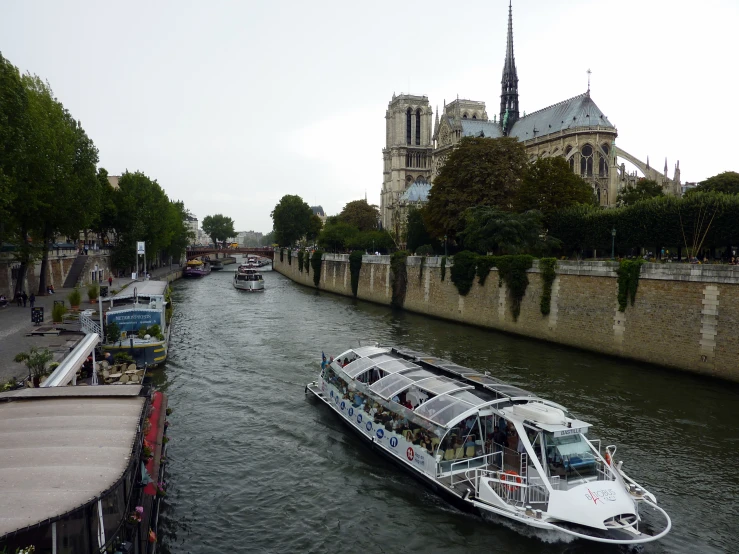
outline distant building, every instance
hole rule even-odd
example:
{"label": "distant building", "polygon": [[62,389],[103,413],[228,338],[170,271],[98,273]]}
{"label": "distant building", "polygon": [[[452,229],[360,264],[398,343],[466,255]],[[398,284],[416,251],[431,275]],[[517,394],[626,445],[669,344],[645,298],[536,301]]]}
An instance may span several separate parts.
{"label": "distant building", "polygon": [[324,224],[327,218],[327,217],[322,207],[323,206],[317,205],[319,206],[311,206],[311,210],[313,211],[313,214],[318,216]]}
{"label": "distant building", "polygon": [[187,227],[193,234],[193,236],[190,240],[190,244],[196,244],[200,243],[200,235],[203,231],[200,231],[197,218],[190,214],[185,216],[185,223]]}
{"label": "distant building", "polygon": [[121,187],[119,187],[119,182],[120,176],[113,176],[109,175],[108,178],[109,183],[113,188],[117,190]]}

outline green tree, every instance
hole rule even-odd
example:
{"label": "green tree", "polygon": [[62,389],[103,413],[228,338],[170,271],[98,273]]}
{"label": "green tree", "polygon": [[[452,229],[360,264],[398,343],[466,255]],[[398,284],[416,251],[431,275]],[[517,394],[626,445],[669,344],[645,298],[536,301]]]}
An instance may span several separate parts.
{"label": "green tree", "polygon": [[313,213],[310,207],[300,196],[294,195],[284,195],[270,214],[273,220],[273,227],[275,234],[276,242],[281,246],[291,246],[297,241],[309,232]]}
{"label": "green tree", "polygon": [[363,199],[347,203],[338,217],[340,221],[344,222],[355,227],[361,231],[370,231],[378,228],[379,212],[377,205],[369,205],[367,201]]}
{"label": "green tree", "polygon": [[647,179],[639,179],[635,186],[625,186],[618,194],[616,203],[620,206],[625,206],[632,205],[638,202],[652,198],[664,196],[662,188],[656,181]]}
{"label": "green tree", "polygon": [[312,242],[316,240],[320,233],[323,226],[323,222],[319,216],[315,214],[313,214],[310,219],[310,223],[308,231],[306,233],[306,239]]}
{"label": "green tree", "polygon": [[544,232],[541,213],[534,210],[519,214],[505,212],[496,207],[490,206],[480,206],[468,209],[465,215],[466,219],[465,229],[459,235],[466,249],[482,253],[507,254],[540,253],[559,245],[559,241],[547,236]]}
{"label": "green tree", "polygon": [[500,209],[508,211],[512,210],[516,191],[525,175],[527,160],[524,146],[517,139],[508,137],[495,139],[472,137],[465,137],[457,145],[443,166],[431,190],[425,212],[425,222],[430,233],[437,238],[447,235],[452,239],[463,226],[465,219],[464,212],[469,208],[477,206],[496,206]]}
{"label": "green tree", "polygon": [[261,241],[260,246],[271,246],[275,244],[275,234],[273,230],[263,236]]}
{"label": "green tree", "polygon": [[187,215],[189,215],[182,201],[170,201],[166,215],[167,219],[167,228],[169,237],[169,243],[164,248],[165,254],[173,260],[178,261],[182,259],[187,247],[195,237],[194,233],[189,227],[186,222]]}
{"label": "green tree", "polygon": [[537,158],[528,165],[524,178],[516,194],[514,206],[518,212],[526,212],[530,210],[536,210],[543,214],[545,221],[552,213],[576,204],[594,204],[593,188],[580,177],[572,172],[567,161],[560,157]]}
{"label": "green tree", "polygon": [[218,246],[219,242],[224,243],[227,239],[236,235],[234,227],[234,223],[232,219],[221,214],[216,214],[214,215],[204,217],[201,225],[203,230],[211,239],[216,246]]}
{"label": "green tree", "polygon": [[342,251],[349,247],[350,244],[354,242],[356,237],[361,233],[357,228],[342,221],[337,221],[331,223],[327,222],[323,228],[317,239],[318,245],[326,250],[335,251]]}
{"label": "green tree", "polygon": [[100,208],[97,212],[91,226],[92,230],[99,235],[101,241],[104,241],[109,233],[113,231],[117,217],[117,207],[115,201],[115,190],[108,180],[108,171],[104,168],[99,168],[97,174],[97,182],[99,194],[99,204]]}
{"label": "green tree", "polygon": [[425,245],[432,245],[436,242],[431,236],[426,227],[423,216],[423,209],[410,208],[407,215],[406,236],[406,247],[408,251],[415,252],[418,247]]}
{"label": "green tree", "polygon": [[690,191],[690,193],[697,192],[717,192],[729,194],[739,194],[739,173],[731,171],[726,171],[700,182],[698,186]]}

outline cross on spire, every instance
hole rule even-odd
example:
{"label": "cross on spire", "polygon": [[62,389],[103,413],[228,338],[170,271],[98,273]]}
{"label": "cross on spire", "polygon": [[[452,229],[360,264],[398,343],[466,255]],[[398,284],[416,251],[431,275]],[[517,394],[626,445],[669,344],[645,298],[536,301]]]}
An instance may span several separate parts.
{"label": "cross on spire", "polygon": [[588,77],[588,85],[587,89],[588,95],[590,92],[590,83],[592,71],[589,68],[586,73],[587,73]]}

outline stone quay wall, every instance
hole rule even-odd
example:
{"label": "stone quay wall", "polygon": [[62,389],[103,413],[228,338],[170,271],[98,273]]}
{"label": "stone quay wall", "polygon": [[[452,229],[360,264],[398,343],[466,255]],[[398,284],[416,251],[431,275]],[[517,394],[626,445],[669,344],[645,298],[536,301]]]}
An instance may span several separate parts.
{"label": "stone quay wall", "polygon": [[[497,270],[493,269],[482,287],[476,279],[468,296],[460,296],[450,277],[451,258],[447,259],[445,280],[441,281],[441,258],[427,258],[422,269],[420,257],[409,257],[407,261],[407,287],[404,309],[412,312],[549,341],[596,352],[661,365],[739,382],[739,267],[724,265],[646,264],[642,266],[635,303],[622,312],[618,312],[616,262],[557,262],[555,279],[552,288],[550,314],[543,316],[540,309],[542,281],[537,261],[528,272],[529,281],[517,321],[511,314],[511,299],[505,285],[499,286]],[[363,256],[357,298],[390,306],[392,294],[389,256]],[[324,254],[319,289],[346,296],[352,296],[348,255]],[[295,255],[289,265],[286,252],[282,263],[276,251],[273,268],[295,282],[314,288],[313,270],[300,272]]]}

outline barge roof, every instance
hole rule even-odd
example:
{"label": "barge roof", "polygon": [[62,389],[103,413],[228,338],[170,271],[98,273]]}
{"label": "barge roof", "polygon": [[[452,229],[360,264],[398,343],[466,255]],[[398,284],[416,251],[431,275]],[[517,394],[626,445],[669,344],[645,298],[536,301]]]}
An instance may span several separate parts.
{"label": "barge roof", "polygon": [[146,399],[140,395],[141,386],[123,387],[70,387],[27,389],[0,394],[0,537],[61,516],[92,501],[118,482],[128,468]]}
{"label": "barge roof", "polygon": [[167,281],[155,281],[149,280],[147,281],[139,281],[131,283],[129,286],[115,294],[113,297],[114,300],[119,300],[128,298],[132,298],[136,295],[145,297],[156,296],[164,296],[167,286]]}

